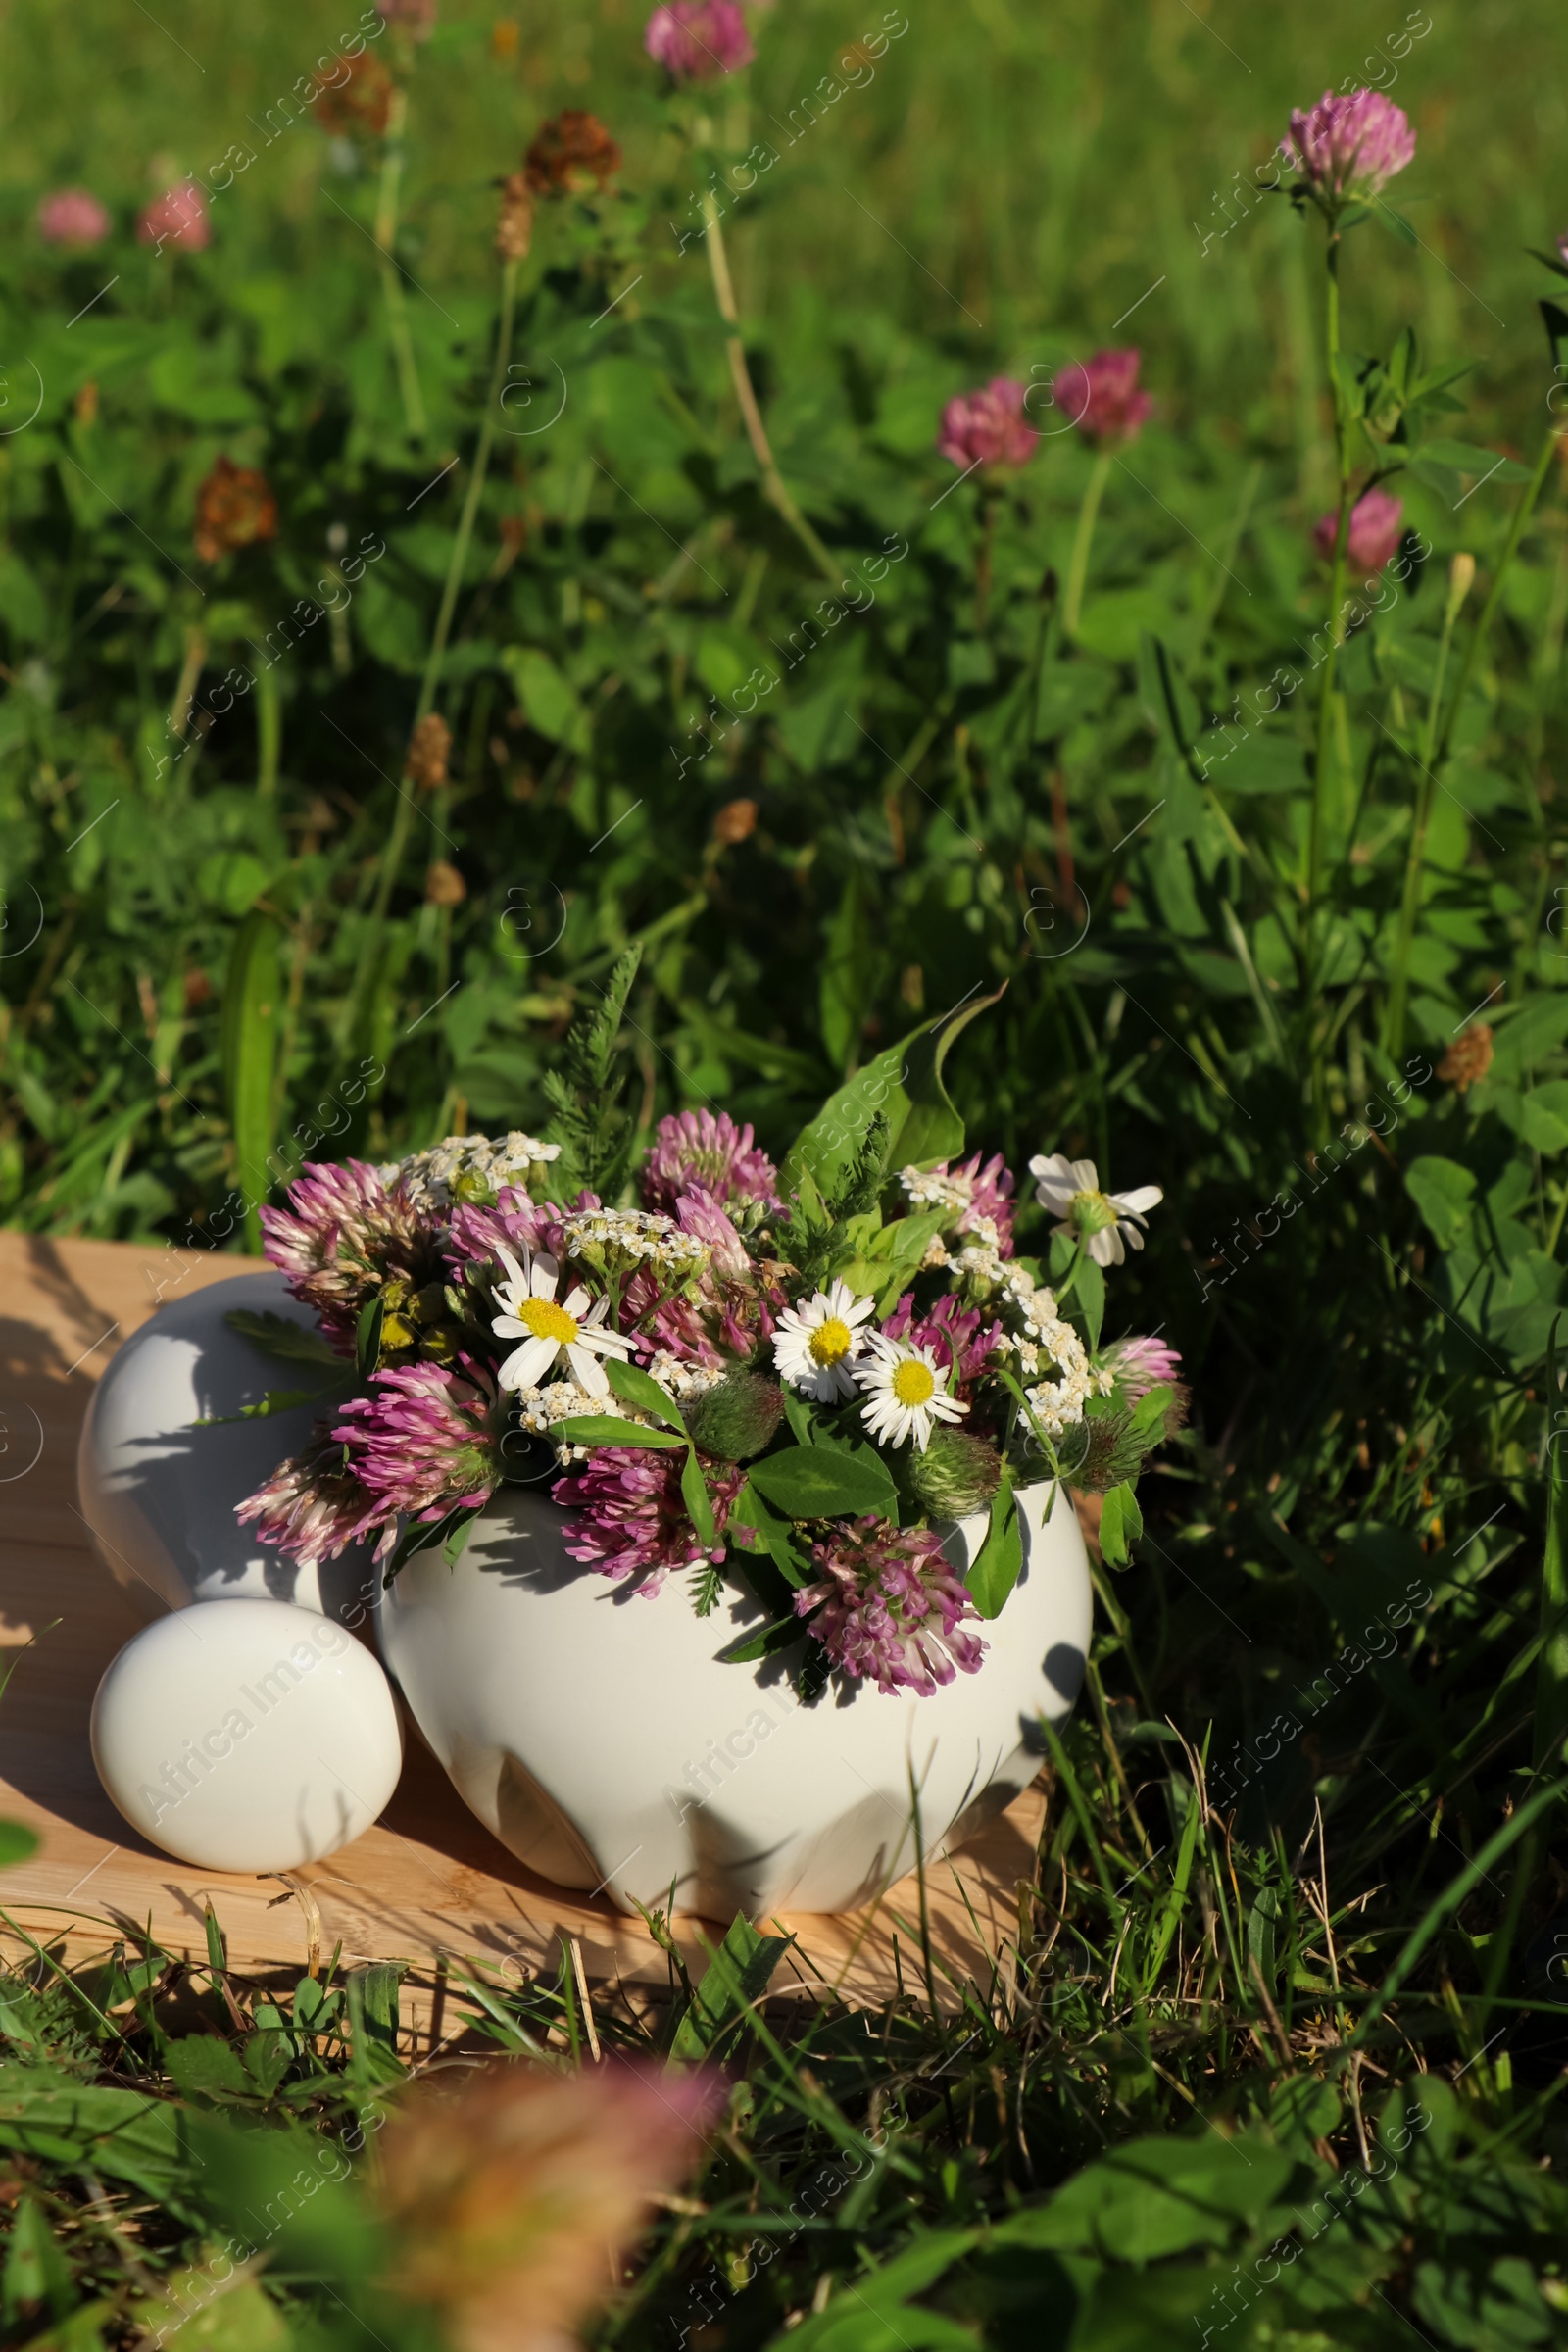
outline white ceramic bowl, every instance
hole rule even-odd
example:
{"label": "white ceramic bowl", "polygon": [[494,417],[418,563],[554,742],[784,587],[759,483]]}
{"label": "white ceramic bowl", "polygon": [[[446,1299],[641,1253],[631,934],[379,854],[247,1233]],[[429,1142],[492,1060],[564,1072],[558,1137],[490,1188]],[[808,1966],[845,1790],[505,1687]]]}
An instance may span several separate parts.
{"label": "white ceramic bowl", "polygon": [[[764,1919],[772,1910],[839,1911],[868,1899],[915,1863],[914,1802],[925,1855],[949,1850],[991,1818],[1036,1775],[1042,1748],[1038,1717],[1063,1718],[1080,1689],[1092,1623],[1092,1591],[1083,1542],[1069,1498],[1041,1484],[1023,1493],[1024,1571],[1003,1617],[984,1629],[991,1650],[977,1674],[961,1673],[928,1698],[858,1684],[801,1707],[778,1659],[756,1666],[722,1664],[716,1654],[762,1613],[731,1589],[712,1616],[698,1620],[679,1578],[652,1599],[633,1596],[564,1552],[564,1514],[546,1498],[514,1489],[481,1516],[455,1570],[435,1547],[416,1554],[378,1603],[382,1652],[429,1744],[475,1814],[528,1867],[564,1887],[603,1890],[624,1911],[638,1901],[727,1920],[739,1911]],[[956,1566],[986,1532],[982,1513],[956,1529],[948,1549]]]}
{"label": "white ceramic bowl", "polygon": [[101,1560],[148,1616],[200,1599],[246,1597],[293,1601],[350,1622],[364,1615],[374,1580],[368,1549],[357,1547],[318,1572],[302,1569],[234,1519],[234,1506],[264,1481],[283,1457],[305,1447],[318,1415],[351,1389],[352,1366],[338,1388],[315,1401],[272,1415],[208,1428],[192,1426],[202,1416],[232,1415],[271,1391],[319,1388],[326,1376],[314,1365],[274,1359],[227,1328],[222,1317],[233,1308],[276,1313],[314,1329],[315,1315],[287,1294],[281,1274],[267,1270],[213,1284],[163,1307],[116,1352],[92,1396],[77,1453],[80,1505]]}

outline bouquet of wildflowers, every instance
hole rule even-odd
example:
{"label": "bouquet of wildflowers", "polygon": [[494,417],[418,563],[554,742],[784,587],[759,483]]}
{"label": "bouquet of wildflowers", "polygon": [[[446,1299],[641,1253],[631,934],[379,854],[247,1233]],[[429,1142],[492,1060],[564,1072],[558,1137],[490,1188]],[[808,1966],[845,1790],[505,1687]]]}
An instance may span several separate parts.
{"label": "bouquet of wildflowers", "polygon": [[[978,1004],[882,1055],[837,1093],[778,1166],[724,1112],[688,1110],[662,1119],[642,1152],[610,1077],[613,1040],[637,957],[622,958],[600,1011],[570,1038],[546,1136],[458,1137],[391,1165],[309,1166],[284,1210],[264,1209],[268,1254],[320,1320],[319,1340],[277,1318],[237,1314],[234,1325],[275,1352],[356,1358],[363,1388],[238,1510],[263,1539],[311,1565],[371,1537],[388,1583],[413,1551],[439,1543],[455,1565],[472,1519],[508,1483],[541,1486],[569,1510],[567,1551],[650,1597],[684,1572],[699,1615],[736,1579],[764,1606],[768,1622],[724,1653],[741,1662],[795,1645],[808,1690],[833,1672],[925,1693],[983,1662],[982,1623],[1000,1616],[1021,1568],[1015,1491],[1044,1476],[1102,1494],[1102,1548],[1118,1565],[1141,1525],[1133,1486],[1143,1458],[1181,1419],[1175,1352],[1147,1337],[1103,1344],[1104,1269],[1123,1262],[1160,1190],[1104,1194],[1092,1163],[1044,1154],[1030,1162],[1047,1260],[1017,1253],[1015,1179],[997,1156],[969,1155],[940,1073],[948,1044]],[[983,1511],[986,1530],[961,1580],[943,1549],[954,1522]]]}

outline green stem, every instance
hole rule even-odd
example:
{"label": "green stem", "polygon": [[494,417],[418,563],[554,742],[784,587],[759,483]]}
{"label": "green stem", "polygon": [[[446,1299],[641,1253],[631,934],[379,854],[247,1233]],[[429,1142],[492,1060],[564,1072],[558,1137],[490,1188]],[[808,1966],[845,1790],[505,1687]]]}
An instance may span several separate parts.
{"label": "green stem", "polygon": [[258,773],[256,790],[260,798],[273,798],[278,780],[281,738],[281,703],[275,668],[270,664],[257,674]]}
{"label": "green stem", "polygon": [[1335,768],[1332,758],[1334,687],[1343,623],[1342,606],[1350,511],[1350,472],[1338,368],[1340,336],[1337,235],[1331,230],[1327,254],[1325,341],[1332,395],[1339,491],[1329,597],[1329,641],[1320,695],[1313,792],[1310,812],[1304,924],[1308,936],[1313,930],[1321,882],[1329,782]]}
{"label": "green stem", "polygon": [[408,435],[413,440],[423,441],[428,426],[418,379],[402,282],[394,253],[399,205],[408,103],[407,91],[400,87],[392,93],[383,144],[374,234],[390,339],[398,374]]}
{"label": "green stem", "polygon": [[1478,655],[1498,606],[1505,578],[1543,487],[1558,438],[1556,431],[1549,430],[1544,441],[1532,477],[1520,496],[1492,584],[1469,641],[1454,691],[1431,763],[1438,771],[1446,760]]}
{"label": "green stem", "polygon": [[707,248],[715,299],[721,318],[728,329],[726,352],[732,382],[753,452],[761,473],[764,496],[808,551],[824,578],[836,583],[840,568],[796,504],[780,474],[765,430],[745,356],[736,302],[716,199],[710,188],[703,197]]}
{"label": "green stem", "polygon": [[1408,993],[1408,964],[1420,901],[1428,831],[1436,782],[1432,760],[1443,684],[1457,609],[1451,597],[1444,620],[1434,683],[1422,735],[1414,824],[1408,851],[1391,976],[1384,1039],[1386,1052],[1396,1060],[1402,1051]]}
{"label": "green stem", "polygon": [[[433,708],[495,435],[514,334],[518,261],[509,258],[503,262],[500,308],[492,373],[470,475],[457,530],[415,715],[416,727]],[[346,1034],[353,1038],[363,1013],[365,999],[378,966],[378,949],[389,904],[403,861],[415,812],[413,795],[400,790],[390,835],[377,876],[366,949],[360,964],[346,1024]]]}
{"label": "green stem", "polygon": [[1110,454],[1102,452],[1095,459],[1081,504],[1070,560],[1063,610],[1063,633],[1070,641],[1076,638],[1082,600],[1087,578],[1091,548],[1099,512],[1111,464]]}

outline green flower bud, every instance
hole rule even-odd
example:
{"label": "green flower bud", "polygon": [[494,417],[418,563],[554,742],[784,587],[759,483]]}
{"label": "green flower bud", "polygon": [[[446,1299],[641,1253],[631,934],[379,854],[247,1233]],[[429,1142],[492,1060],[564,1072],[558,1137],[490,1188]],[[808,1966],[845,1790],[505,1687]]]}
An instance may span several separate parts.
{"label": "green flower bud", "polygon": [[934,1429],[925,1452],[912,1455],[907,1464],[908,1489],[923,1511],[936,1520],[960,1518],[989,1502],[1001,1480],[1002,1462],[994,1446],[977,1435],[949,1428]]}
{"label": "green flower bud", "polygon": [[739,1462],[758,1454],[771,1442],[784,1412],[783,1392],[777,1383],[750,1371],[734,1370],[701,1396],[686,1414],[687,1425],[698,1447],[719,1460]]}

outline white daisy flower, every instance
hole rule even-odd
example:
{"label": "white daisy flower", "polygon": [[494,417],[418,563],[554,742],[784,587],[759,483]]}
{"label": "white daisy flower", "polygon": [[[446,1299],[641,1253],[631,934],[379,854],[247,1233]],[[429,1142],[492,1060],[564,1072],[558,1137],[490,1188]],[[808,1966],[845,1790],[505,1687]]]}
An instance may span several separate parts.
{"label": "white daisy flower", "polygon": [[827,1293],[817,1292],[808,1302],[782,1311],[773,1343],[775,1364],[782,1377],[822,1404],[856,1395],[854,1370],[867,1336],[860,1328],[874,1310],[874,1299],[855,1295],[841,1279],[835,1279]]}
{"label": "white daisy flower", "polygon": [[1144,1247],[1142,1228],[1146,1212],[1163,1200],[1162,1188],[1149,1185],[1128,1193],[1108,1194],[1100,1191],[1096,1164],[1087,1160],[1069,1161],[1064,1154],[1036,1155],[1029,1163],[1029,1172],[1037,1178],[1036,1199],[1060,1219],[1053,1231],[1082,1239],[1089,1255],[1102,1267],[1125,1262],[1124,1241],[1137,1250]]}
{"label": "white daisy flower", "polygon": [[912,1439],[917,1451],[926,1450],[934,1421],[956,1422],[968,1412],[968,1406],[947,1393],[948,1368],[937,1365],[931,1348],[918,1348],[876,1332],[867,1337],[873,1360],[858,1367],[857,1379],[869,1398],[861,1416],[874,1440],[899,1446]]}
{"label": "white daisy flower", "polygon": [[599,1360],[600,1356],[627,1357],[632,1342],[603,1326],[609,1300],[602,1298],[590,1303],[588,1293],[578,1285],[561,1302],[556,1298],[560,1267],[549,1254],[524,1251],[521,1266],[503,1244],[497,1250],[511,1279],[496,1286],[495,1297],[505,1311],[493,1319],[492,1328],[498,1337],[519,1339],[524,1343],[507,1357],[496,1376],[503,1389],[536,1388],[545,1373],[564,1352],[573,1377],[588,1395],[598,1399],[610,1395],[609,1383]]}

